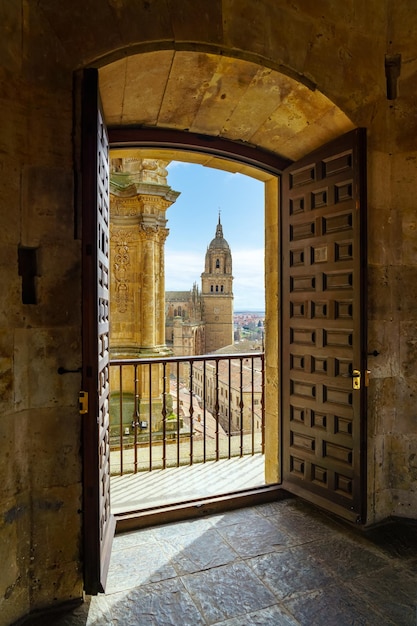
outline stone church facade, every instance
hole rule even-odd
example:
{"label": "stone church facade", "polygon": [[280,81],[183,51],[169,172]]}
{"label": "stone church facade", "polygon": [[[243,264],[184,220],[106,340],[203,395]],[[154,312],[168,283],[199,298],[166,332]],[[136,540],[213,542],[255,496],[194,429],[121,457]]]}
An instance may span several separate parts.
{"label": "stone church facade", "polygon": [[[269,483],[280,481],[280,265],[281,170],[350,130],[366,129],[367,218],[366,245],[366,349],[368,376],[362,426],[366,514],[361,522],[369,526],[395,517],[417,519],[417,440],[416,417],[417,379],[417,115],[417,13],[414,0],[321,1],[293,0],[192,0],[129,2],[102,0],[66,2],[17,0],[1,3],[0,74],[1,135],[0,140],[1,217],[0,244],[1,305],[0,310],[0,552],[3,564],[0,574],[0,625],[5,626],[38,610],[83,599],[89,562],[84,533],[99,522],[84,519],[85,504],[94,488],[85,481],[84,438],[93,416],[79,411],[79,393],[89,373],[82,343],[88,333],[82,305],[88,292],[81,284],[92,248],[82,243],[88,216],[82,209],[82,182],[86,191],[98,183],[81,177],[82,75],[85,68],[97,69],[105,122],[113,135],[113,147],[127,142],[115,140],[114,129],[151,131],[163,137],[164,156],[147,153],[149,158],[183,159],[256,176],[265,184],[266,386],[266,478]],[[155,151],[156,137],[143,136],[142,147]],[[263,153],[265,166],[258,167],[255,154]],[[327,250],[318,250],[324,264]]]}
{"label": "stone church facade", "polygon": [[166,331],[167,345],[172,346],[173,354],[177,356],[209,353],[233,344],[233,293],[232,254],[228,243],[223,236],[223,229],[219,215],[215,236],[210,243],[206,251],[204,271],[201,275],[201,291],[195,283],[189,292],[180,292],[170,291],[166,292]]}

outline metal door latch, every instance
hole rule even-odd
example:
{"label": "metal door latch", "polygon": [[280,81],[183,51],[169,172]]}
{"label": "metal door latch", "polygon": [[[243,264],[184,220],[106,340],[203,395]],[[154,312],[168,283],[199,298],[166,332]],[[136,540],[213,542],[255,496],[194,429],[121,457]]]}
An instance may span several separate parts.
{"label": "metal door latch", "polygon": [[88,413],[88,392],[84,391],[80,391],[79,394],[79,412],[80,414],[84,414]]}
{"label": "metal door latch", "polygon": [[359,390],[361,387],[361,374],[359,370],[353,370],[352,379],[352,388],[356,390]]}

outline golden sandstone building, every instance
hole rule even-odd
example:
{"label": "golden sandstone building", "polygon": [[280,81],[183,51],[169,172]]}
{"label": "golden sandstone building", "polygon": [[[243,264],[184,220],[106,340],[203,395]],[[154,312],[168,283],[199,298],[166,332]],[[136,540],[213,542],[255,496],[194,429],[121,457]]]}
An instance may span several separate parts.
{"label": "golden sandstone building", "polygon": [[173,354],[177,356],[209,353],[233,344],[233,293],[232,254],[228,243],[223,236],[223,230],[219,215],[215,236],[210,243],[206,251],[204,271],[201,276],[201,292],[195,283],[189,292],[178,292],[168,291],[166,297],[166,332],[167,344],[172,346]]}
{"label": "golden sandstone building", "polygon": [[[113,529],[110,513],[106,427],[106,396],[109,386],[108,365],[108,176],[107,125],[112,150],[144,149],[148,158],[182,159],[256,176],[265,183],[266,383],[266,479],[365,527],[395,517],[417,519],[416,336],[417,310],[417,113],[417,13],[412,0],[314,0],[175,0],[70,2],[19,0],[1,3],[1,227],[0,430],[1,453],[0,532],[0,623],[4,626],[38,609],[76,600],[99,589]],[[104,114],[98,113],[98,90]]]}

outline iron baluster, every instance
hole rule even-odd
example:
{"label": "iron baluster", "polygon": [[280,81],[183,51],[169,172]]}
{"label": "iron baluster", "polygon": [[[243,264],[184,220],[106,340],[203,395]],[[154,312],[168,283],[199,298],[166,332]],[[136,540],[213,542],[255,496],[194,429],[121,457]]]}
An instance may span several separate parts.
{"label": "iron baluster", "polygon": [[138,403],[139,395],[139,388],[138,369],[141,367],[135,364],[134,369],[134,396],[135,400],[134,415],[134,472],[136,475],[137,471],[138,461],[137,457],[138,441],[137,443],[138,422],[139,418],[138,411],[139,407]]}
{"label": "iron baluster", "polygon": [[194,411],[193,404],[193,361],[189,360],[189,395],[190,399],[189,406],[190,430],[190,465],[193,465],[193,448],[194,428],[193,415]]}
{"label": "iron baluster", "polygon": [[261,364],[261,451],[263,455],[265,452],[265,370],[264,353],[260,354]]}
{"label": "iron baluster", "polygon": [[216,429],[215,433],[216,437],[216,461],[220,460],[219,459],[219,392],[219,360],[215,360],[215,391],[214,389],[215,394],[215,403],[214,407],[215,411],[215,425]]}
{"label": "iron baluster", "polygon": [[229,359],[228,364],[228,458],[231,459],[231,436],[232,436],[231,432],[232,428],[231,411],[231,390],[232,386],[231,377],[231,359]]}
{"label": "iron baluster", "polygon": [[177,387],[176,391],[177,391],[176,395],[177,417],[177,467],[181,466],[180,465],[180,398],[179,394],[180,382],[180,364],[177,360],[176,367],[176,383]]}
{"label": "iron baluster", "polygon": [[252,451],[252,455],[254,455],[255,445],[255,412],[254,395],[255,391],[254,382],[254,359],[252,356],[251,361],[251,437]]}
{"label": "iron baluster", "polygon": [[123,438],[123,391],[122,393],[123,387],[123,380],[122,373],[123,369],[121,365],[119,367],[119,422],[120,428],[119,432],[120,450],[120,475],[123,475],[123,449],[124,445]]}
{"label": "iron baluster", "polygon": [[207,452],[206,447],[206,425],[207,423],[206,406],[206,362],[205,360],[203,363],[203,383],[202,387],[203,409],[203,461],[206,462],[206,456]]}
{"label": "iron baluster", "polygon": [[243,409],[244,405],[243,400],[243,359],[241,356],[240,361],[240,400],[239,404],[240,412],[240,457],[244,456],[243,455]]}
{"label": "iron baluster", "polygon": [[167,418],[166,401],[166,362],[163,362],[163,380],[162,403],[162,409],[161,414],[162,412],[163,436],[163,448],[162,463],[163,469],[166,469],[166,443],[167,431],[166,426],[167,426],[166,422]]}
{"label": "iron baluster", "polygon": [[149,462],[150,470],[154,469],[153,468],[153,438],[152,434],[153,432],[152,409],[152,360],[148,365],[149,389],[149,412],[148,416],[149,420],[148,419],[149,429]]}

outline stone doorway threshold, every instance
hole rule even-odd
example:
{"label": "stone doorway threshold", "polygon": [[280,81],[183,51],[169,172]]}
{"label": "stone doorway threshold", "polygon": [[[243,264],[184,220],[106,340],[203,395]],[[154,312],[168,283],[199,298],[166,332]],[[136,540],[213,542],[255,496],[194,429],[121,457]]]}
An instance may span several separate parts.
{"label": "stone doorway threshold", "polygon": [[266,485],[264,478],[264,457],[262,454],[197,464],[190,466],[111,477],[112,512],[117,520],[117,532],[194,517],[280,499],[289,495],[277,485]]}

